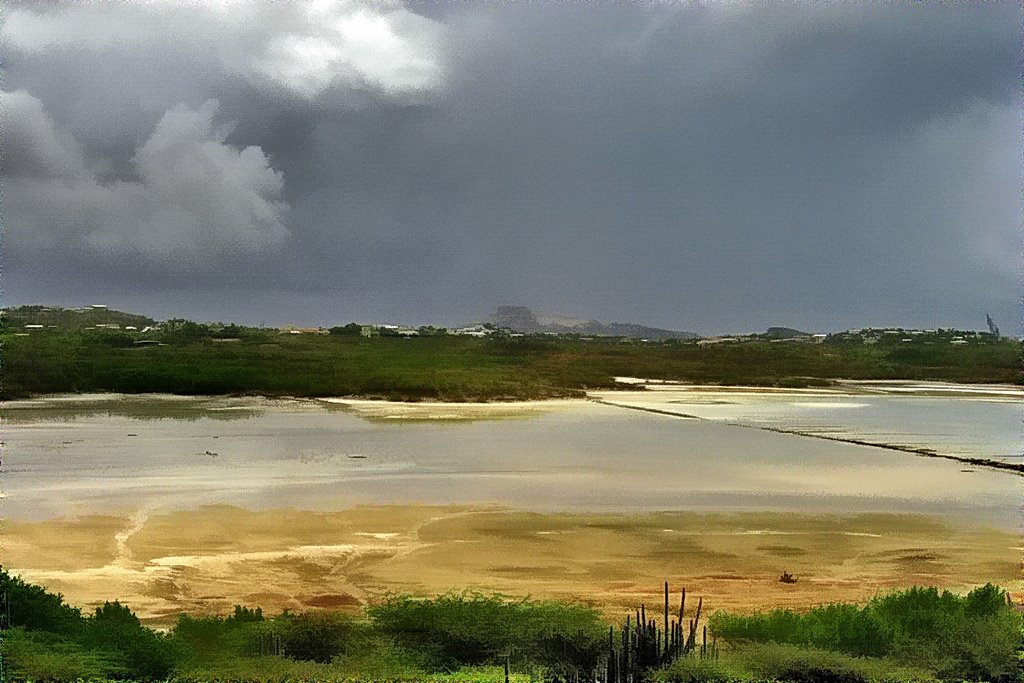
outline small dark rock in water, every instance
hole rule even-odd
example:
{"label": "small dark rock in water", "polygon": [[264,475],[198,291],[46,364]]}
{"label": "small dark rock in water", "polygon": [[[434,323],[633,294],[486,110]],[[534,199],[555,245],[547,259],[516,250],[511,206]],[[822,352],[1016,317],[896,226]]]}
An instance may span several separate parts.
{"label": "small dark rock in water", "polygon": [[779,579],[780,583],[792,584],[797,582],[796,578],[787,572],[783,572]]}

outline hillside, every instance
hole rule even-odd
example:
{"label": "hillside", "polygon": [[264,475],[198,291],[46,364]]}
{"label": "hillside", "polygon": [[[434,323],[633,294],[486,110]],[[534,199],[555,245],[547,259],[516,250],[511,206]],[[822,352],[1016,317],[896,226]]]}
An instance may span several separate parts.
{"label": "hillside", "polygon": [[809,336],[809,333],[787,327],[778,326],[768,327],[764,335],[765,337],[780,339],[789,339]]}
{"label": "hillside", "polygon": [[85,329],[100,326],[135,327],[139,329],[156,324],[154,320],[146,316],[118,311],[99,305],[82,308],[66,308],[36,305],[27,305],[3,310],[0,314],[0,323],[6,331],[19,331],[29,325],[41,325],[47,328],[54,327],[61,329]]}
{"label": "hillside", "polygon": [[621,337],[659,341],[678,339],[693,339],[698,337],[695,333],[651,327],[634,323],[602,323],[598,321],[565,316],[537,315],[530,309],[524,306],[500,306],[489,321],[498,327],[521,333],[577,334],[591,336],[602,336]]}

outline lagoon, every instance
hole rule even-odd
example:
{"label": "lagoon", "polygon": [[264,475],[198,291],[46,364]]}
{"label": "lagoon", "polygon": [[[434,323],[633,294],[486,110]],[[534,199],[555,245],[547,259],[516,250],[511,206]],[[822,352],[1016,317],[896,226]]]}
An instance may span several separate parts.
{"label": "lagoon", "polygon": [[869,447],[742,428],[756,422],[899,439],[894,427],[908,424],[906,440],[1009,458],[1019,427],[1019,405],[1013,400],[979,400],[975,397],[815,393],[780,396],[778,392],[682,393],[678,387],[668,391],[602,393],[601,400],[657,406],[706,419],[691,419],[641,412],[582,400],[532,404],[501,419],[471,419],[489,415],[451,407],[438,419],[388,419],[387,405],[367,419],[360,403],[253,398],[101,395],[57,397],[5,403],[0,411],[4,426],[4,517],[27,520],[98,513],[152,513],[222,503],[249,508],[338,509],[356,504],[491,504],[539,511],[720,510],[740,509],[851,512],[898,511],[934,513],[1016,529],[1021,479],[1016,474]]}

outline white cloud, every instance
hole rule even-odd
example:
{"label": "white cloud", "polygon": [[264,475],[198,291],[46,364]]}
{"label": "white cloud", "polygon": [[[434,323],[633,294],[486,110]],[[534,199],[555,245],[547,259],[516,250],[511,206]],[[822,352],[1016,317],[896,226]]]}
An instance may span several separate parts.
{"label": "white cloud", "polygon": [[31,247],[87,248],[111,256],[143,257],[174,268],[201,265],[227,253],[255,253],[281,244],[287,235],[284,219],[288,206],[279,199],[285,182],[259,147],[236,148],[225,143],[226,133],[213,127],[217,104],[213,99],[195,111],[181,105],[166,112],[147,141],[137,149],[132,161],[138,180],[103,182],[84,162],[75,140],[58,130],[35,97],[22,91],[0,94],[0,108],[4,115],[4,146],[12,145],[17,154],[5,158],[5,219],[7,235],[17,243]]}
{"label": "white cloud", "polygon": [[29,55],[60,50],[101,52],[134,50],[155,45],[176,47],[191,59],[198,55],[214,55],[221,70],[243,77],[256,86],[311,99],[351,89],[366,90],[391,97],[412,96],[438,88],[443,81],[443,31],[441,25],[393,3],[364,3],[341,0],[319,0],[311,2],[212,2],[204,4],[177,2],[136,4],[77,4],[46,12],[23,9],[9,11],[0,31],[0,39],[6,47]]}
{"label": "white cloud", "polygon": [[432,89],[440,82],[441,72],[438,51],[438,34],[432,22],[402,9],[369,8],[347,3],[315,3],[297,7],[300,17],[288,31],[271,35],[260,53],[246,56],[236,68],[256,83],[265,82],[282,87],[307,97],[314,97],[336,84],[374,88],[389,93],[410,93]]}

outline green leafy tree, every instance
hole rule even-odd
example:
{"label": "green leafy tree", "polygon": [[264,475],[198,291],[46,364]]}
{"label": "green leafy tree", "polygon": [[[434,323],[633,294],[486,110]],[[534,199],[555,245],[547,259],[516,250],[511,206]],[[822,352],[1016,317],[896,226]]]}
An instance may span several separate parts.
{"label": "green leafy tree", "polygon": [[336,613],[315,612],[285,617],[286,626],[283,630],[282,637],[285,655],[294,659],[328,663],[336,656],[342,653],[348,636],[352,629],[351,619]]}
{"label": "green leafy tree", "polygon": [[168,677],[181,653],[181,649],[178,643],[143,626],[138,618],[127,606],[116,601],[103,603],[88,621],[85,643],[94,649],[110,653],[111,661],[115,662],[118,672],[125,676],[150,680]]}
{"label": "green leafy tree", "polygon": [[0,622],[6,628],[21,627],[27,630],[41,630],[71,636],[80,634],[84,625],[84,620],[80,610],[65,603],[62,595],[51,593],[39,586],[25,582],[19,577],[12,575],[5,569],[0,566],[0,600],[6,595],[6,604],[0,604]]}
{"label": "green leafy tree", "polygon": [[354,323],[349,323],[343,326],[337,326],[329,328],[329,332],[331,335],[342,336],[360,336],[362,329],[362,325],[352,322]]}

